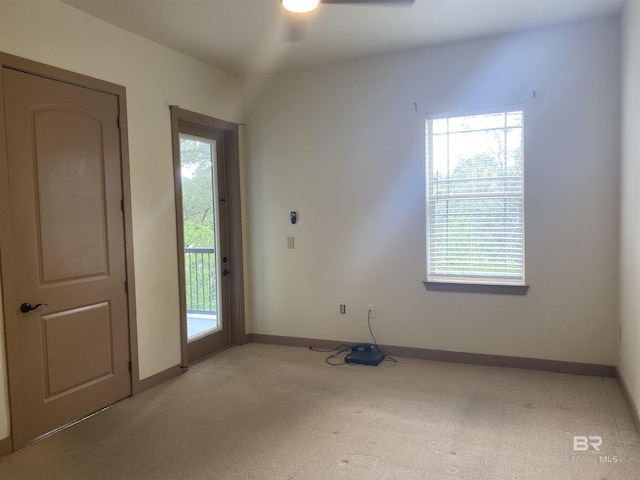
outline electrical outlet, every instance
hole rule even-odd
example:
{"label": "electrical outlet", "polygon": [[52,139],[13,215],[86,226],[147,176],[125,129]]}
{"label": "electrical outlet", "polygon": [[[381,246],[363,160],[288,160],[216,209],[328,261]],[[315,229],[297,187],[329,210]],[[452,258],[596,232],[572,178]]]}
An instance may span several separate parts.
{"label": "electrical outlet", "polygon": [[340,314],[346,314],[346,305],[344,304],[340,304]]}
{"label": "electrical outlet", "polygon": [[368,318],[375,318],[376,316],[376,310],[375,305],[368,305],[367,310],[368,308]]}

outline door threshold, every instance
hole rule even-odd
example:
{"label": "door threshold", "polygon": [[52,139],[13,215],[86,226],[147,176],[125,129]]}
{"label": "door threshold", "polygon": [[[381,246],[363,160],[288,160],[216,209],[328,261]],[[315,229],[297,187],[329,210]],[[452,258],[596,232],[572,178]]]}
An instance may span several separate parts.
{"label": "door threshold", "polygon": [[188,366],[184,367],[185,366],[182,367],[187,369],[197,364],[207,360],[235,346],[236,345],[229,344],[217,349],[212,352],[209,353],[190,362]]}
{"label": "door threshold", "polygon": [[98,410],[78,419],[72,421],[62,426],[56,428],[52,430],[25,443],[25,446],[30,446],[34,444],[52,436],[66,429],[82,422],[108,409],[112,406],[124,400],[129,397],[125,397],[125,398],[117,401]]}

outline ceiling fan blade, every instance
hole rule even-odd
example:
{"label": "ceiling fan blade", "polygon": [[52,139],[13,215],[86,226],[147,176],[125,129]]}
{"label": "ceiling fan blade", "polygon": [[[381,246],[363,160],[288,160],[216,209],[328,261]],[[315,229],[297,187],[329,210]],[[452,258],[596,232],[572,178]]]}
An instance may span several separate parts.
{"label": "ceiling fan blade", "polygon": [[415,0],[320,0],[320,4],[384,4],[388,5],[409,6],[413,4]]}
{"label": "ceiling fan blade", "polygon": [[285,26],[284,40],[287,42],[298,42],[304,39],[306,30],[306,22],[304,18],[296,15],[288,15]]}

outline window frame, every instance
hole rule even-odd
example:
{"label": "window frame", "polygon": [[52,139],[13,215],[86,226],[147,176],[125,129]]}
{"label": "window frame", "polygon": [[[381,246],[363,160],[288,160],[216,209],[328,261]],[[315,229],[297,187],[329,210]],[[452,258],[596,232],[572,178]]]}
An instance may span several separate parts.
{"label": "window frame", "polygon": [[[425,232],[426,274],[426,279],[423,283],[427,290],[473,293],[487,293],[525,295],[529,288],[525,280],[526,253],[525,248],[525,208],[524,161],[525,111],[524,104],[519,103],[479,109],[472,109],[435,113],[430,113],[425,116],[425,184],[426,228]],[[429,190],[430,186],[433,161],[433,134],[432,121],[436,120],[461,117],[511,113],[509,112],[521,112],[523,117],[522,122],[522,169],[522,199],[523,203],[522,208],[523,231],[522,236],[522,274],[520,280],[510,281],[495,276],[484,279],[477,276],[443,276],[433,275],[430,271],[430,220],[431,210],[430,203],[431,199]]]}

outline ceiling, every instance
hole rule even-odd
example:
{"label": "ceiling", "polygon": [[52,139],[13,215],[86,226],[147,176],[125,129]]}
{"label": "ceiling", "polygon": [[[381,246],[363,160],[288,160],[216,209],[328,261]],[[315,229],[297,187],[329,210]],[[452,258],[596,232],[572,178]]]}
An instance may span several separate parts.
{"label": "ceiling", "polygon": [[296,41],[286,41],[291,34],[290,15],[284,12],[278,0],[59,0],[114,25],[180,52],[237,75],[294,69],[393,51],[507,32],[534,27],[620,13],[625,0],[416,0],[412,7],[369,5],[322,5],[314,12],[303,17],[303,39]]}

